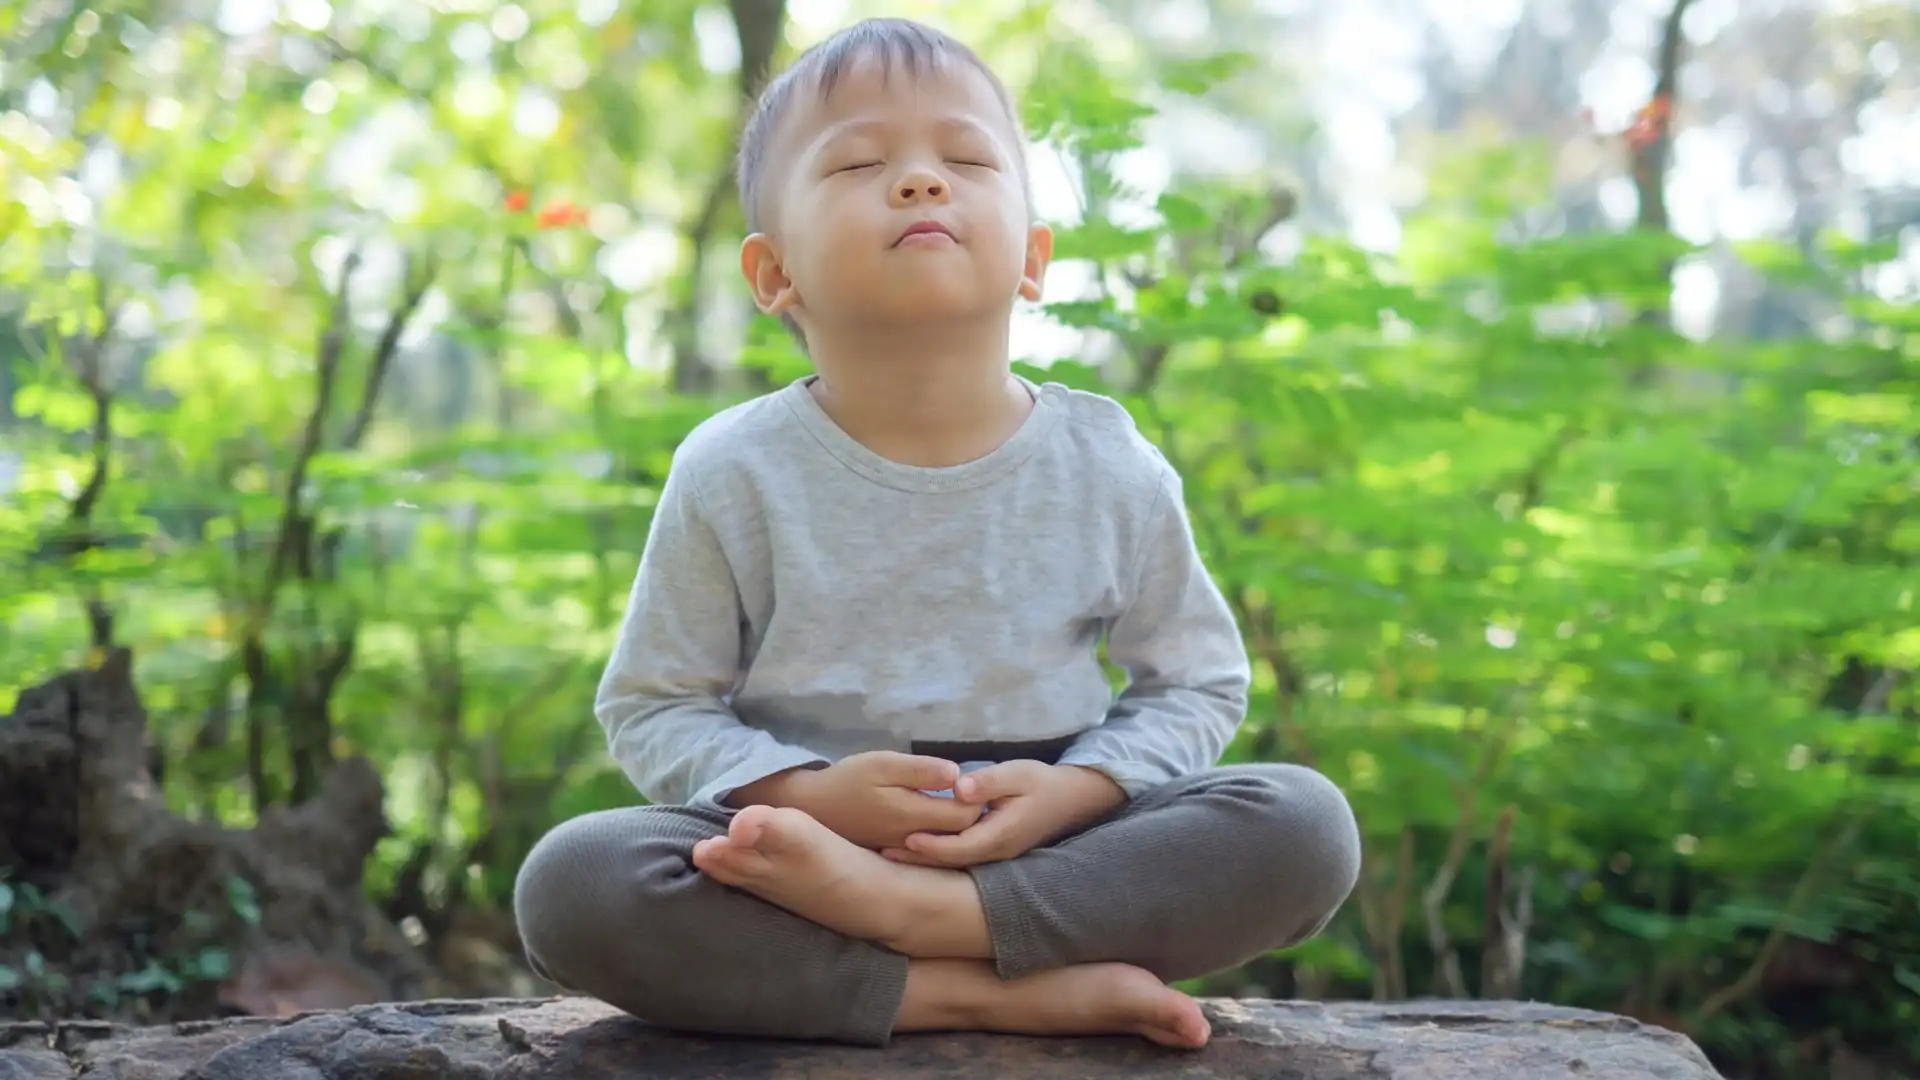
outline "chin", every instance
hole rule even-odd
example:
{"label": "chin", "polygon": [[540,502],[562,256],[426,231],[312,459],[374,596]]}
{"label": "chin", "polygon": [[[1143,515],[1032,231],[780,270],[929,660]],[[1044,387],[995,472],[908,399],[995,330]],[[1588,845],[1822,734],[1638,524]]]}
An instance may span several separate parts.
{"label": "chin", "polygon": [[972,319],[981,319],[1004,313],[1004,307],[973,299],[964,301],[944,298],[924,298],[892,306],[900,319],[930,322],[951,322]]}
{"label": "chin", "polygon": [[869,298],[863,306],[873,314],[902,319],[944,320],[986,316],[1006,308],[1004,301],[996,302],[993,293],[974,283],[961,284],[952,282],[896,280],[867,294]]}

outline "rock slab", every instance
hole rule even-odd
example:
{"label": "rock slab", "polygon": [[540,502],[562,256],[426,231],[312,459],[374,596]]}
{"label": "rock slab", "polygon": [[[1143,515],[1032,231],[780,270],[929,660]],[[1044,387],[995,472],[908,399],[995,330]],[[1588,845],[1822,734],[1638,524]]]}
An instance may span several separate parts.
{"label": "rock slab", "polygon": [[1721,1080],[1694,1043],[1675,1033],[1611,1014],[1515,1002],[1299,1003],[1256,1000],[1205,1001],[1216,1034],[1207,1049],[1196,1052],[1165,1050],[1132,1038],[1045,1039],[979,1034],[900,1035],[885,1050],[781,1041],[692,1037],[657,1030],[590,999],[566,997],[534,1000],[472,1000],[393,1003],[277,1019],[249,1018],[131,1029],[87,1022],[0,1025],[0,1080],[397,1080],[850,1080],[869,1076],[899,1080],[1087,1080],[1120,1076],[1143,1080]]}

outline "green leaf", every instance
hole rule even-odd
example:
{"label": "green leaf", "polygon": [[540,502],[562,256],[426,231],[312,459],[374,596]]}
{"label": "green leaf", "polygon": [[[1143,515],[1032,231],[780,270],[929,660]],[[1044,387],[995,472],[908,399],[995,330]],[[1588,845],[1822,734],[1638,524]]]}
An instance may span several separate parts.
{"label": "green leaf", "polygon": [[1920,971],[1906,965],[1902,964],[1894,967],[1893,976],[1896,983],[1916,995],[1920,995]]}
{"label": "green leaf", "polygon": [[1221,82],[1243,71],[1257,67],[1256,59],[1250,51],[1228,51],[1198,58],[1166,62],[1159,71],[1161,84],[1174,91],[1195,96],[1205,94]]}
{"label": "green leaf", "polygon": [[175,974],[162,966],[156,961],[151,961],[139,971],[122,974],[117,980],[117,987],[122,992],[138,995],[160,992],[169,994],[178,992],[184,984]]}
{"label": "green leaf", "polygon": [[257,926],[260,922],[262,915],[256,892],[250,881],[236,873],[227,877],[226,888],[228,902],[232,911],[249,926]]}
{"label": "green leaf", "polygon": [[224,948],[210,947],[200,951],[190,963],[189,970],[195,977],[204,980],[215,981],[227,978],[231,973],[229,954]]}
{"label": "green leaf", "polygon": [[55,919],[67,932],[71,937],[77,940],[83,935],[77,917],[65,903],[59,902],[49,902],[44,905],[44,911]]}
{"label": "green leaf", "polygon": [[1901,240],[1898,235],[1886,236],[1876,240],[1860,241],[1834,229],[1823,230],[1820,239],[1821,247],[1839,266],[1848,271],[1857,271],[1866,267],[1897,261],[1900,257]]}
{"label": "green leaf", "polygon": [[1210,226],[1212,220],[1205,208],[1189,197],[1169,192],[1161,195],[1157,201],[1157,208],[1169,227],[1178,232],[1198,232]]}
{"label": "green leaf", "polygon": [[1602,907],[1598,913],[1605,922],[1638,938],[1649,941],[1664,941],[1674,936],[1684,925],[1684,921],[1674,917],[1638,909],[1609,904]]}

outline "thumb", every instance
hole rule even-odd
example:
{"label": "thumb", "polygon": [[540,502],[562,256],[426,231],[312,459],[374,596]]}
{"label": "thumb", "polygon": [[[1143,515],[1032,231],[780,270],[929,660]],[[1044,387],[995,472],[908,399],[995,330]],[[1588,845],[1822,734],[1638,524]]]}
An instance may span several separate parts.
{"label": "thumb", "polygon": [[890,753],[876,761],[875,780],[878,784],[934,791],[943,791],[952,788],[959,775],[958,766],[951,761],[929,756]]}
{"label": "thumb", "polygon": [[1024,761],[1011,761],[988,766],[960,777],[953,787],[956,799],[971,804],[984,804],[1026,792],[1028,786],[1029,770],[1025,767],[1034,763]]}

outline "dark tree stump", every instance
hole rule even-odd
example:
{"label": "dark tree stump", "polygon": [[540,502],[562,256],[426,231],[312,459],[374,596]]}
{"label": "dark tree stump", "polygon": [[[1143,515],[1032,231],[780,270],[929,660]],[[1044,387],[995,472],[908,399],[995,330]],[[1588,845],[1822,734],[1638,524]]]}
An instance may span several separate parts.
{"label": "dark tree stump", "polygon": [[[130,653],[111,650],[97,668],[66,673],[23,694],[12,715],[0,717],[0,875],[44,892],[55,926],[16,915],[11,933],[0,939],[0,964],[20,973],[30,952],[57,978],[0,992],[0,1017],[104,1015],[145,1020],[180,1019],[254,1007],[247,991],[262,982],[250,961],[271,962],[284,972],[292,956],[363,1001],[417,997],[430,986],[427,964],[362,893],[363,863],[387,830],[380,776],[364,758],[342,761],[326,778],[318,795],[299,807],[271,809],[253,829],[238,830],[181,817],[166,807],[149,774],[147,716],[135,687]],[[121,978],[154,965],[185,974],[184,985],[162,994]]]}

